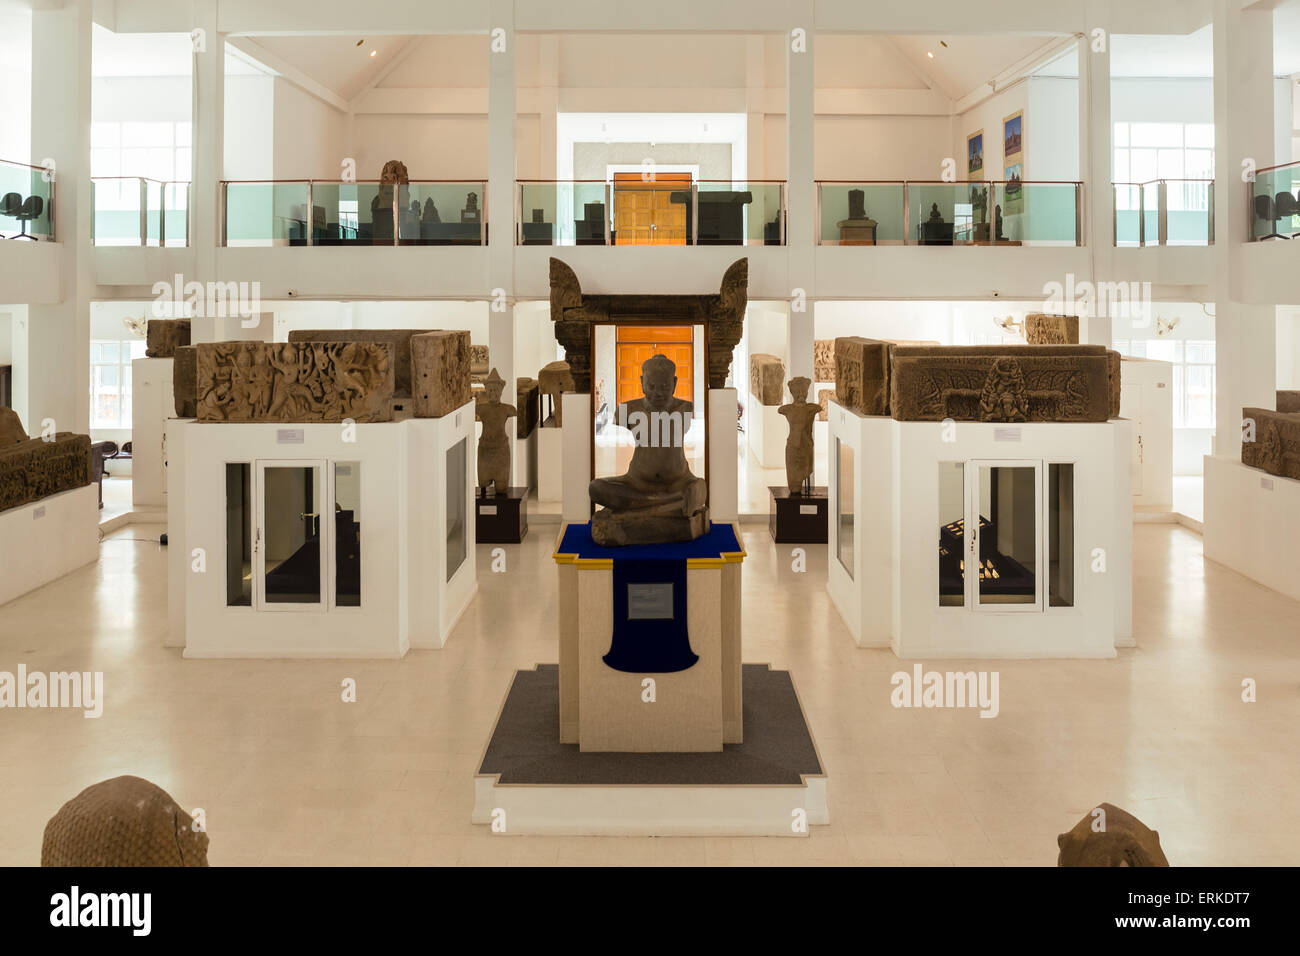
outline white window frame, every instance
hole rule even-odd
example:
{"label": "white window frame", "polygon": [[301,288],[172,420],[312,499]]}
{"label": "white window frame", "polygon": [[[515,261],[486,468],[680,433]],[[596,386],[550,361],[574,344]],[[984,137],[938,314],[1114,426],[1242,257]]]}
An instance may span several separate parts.
{"label": "white window frame", "polygon": [[[125,383],[130,374],[133,359],[145,356],[142,348],[139,355],[132,355],[136,345],[145,346],[144,341],[137,338],[124,338],[122,339],[92,339],[90,343],[92,355],[89,384],[91,408],[91,428],[96,430],[123,429],[132,429],[132,421],[124,415],[124,407],[127,400],[131,398],[131,386]],[[95,417],[98,404],[96,390],[96,368],[117,367],[117,414],[115,423],[106,423]],[[118,348],[118,359],[116,363],[93,361],[96,345],[116,344]]]}

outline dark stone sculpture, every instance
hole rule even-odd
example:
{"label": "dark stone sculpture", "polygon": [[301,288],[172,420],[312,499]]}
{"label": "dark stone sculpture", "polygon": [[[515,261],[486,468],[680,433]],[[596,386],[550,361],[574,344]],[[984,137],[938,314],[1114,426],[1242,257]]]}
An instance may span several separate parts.
{"label": "dark stone sculpture", "polygon": [[413,336],[432,330],[354,330],[291,330],[288,335],[289,343],[312,342],[365,342],[387,344],[393,346],[394,362],[394,398],[412,398],[412,374],[411,341]]}
{"label": "dark stone sculpture", "polygon": [[516,406],[518,413],[516,428],[517,439],[525,439],[529,437],[538,425],[540,398],[538,381],[534,378],[521,376],[517,378],[516,393]]}
{"label": "dark stone sculpture", "polygon": [[596,511],[591,523],[592,540],[605,547],[693,540],[710,531],[707,503],[707,483],[691,472],[685,456],[684,439],[693,415],[692,403],[674,397],[677,380],[675,363],[664,355],[655,355],[643,362],[641,381],[644,396],[619,406],[618,423],[632,430],[638,442],[626,474],[617,477],[592,479],[588,489],[592,502],[605,507]]}
{"label": "dark stone sculpture", "polygon": [[477,479],[479,488],[485,491],[491,485],[493,494],[505,494],[510,484],[511,464],[511,449],[506,427],[508,419],[517,415],[515,406],[500,402],[505,383],[494,367],[484,382],[486,395],[483,401],[476,403],[476,420],[483,422],[483,429],[478,441],[477,464]]}
{"label": "dark stone sculpture", "polygon": [[62,806],[45,826],[41,854],[41,867],[207,867],[208,833],[195,829],[193,817],[166,792],[149,781],[133,776],[119,776],[90,786]]}
{"label": "dark stone sculpture", "polygon": [[32,503],[55,494],[88,485],[92,479],[91,443],[89,436],[65,432],[56,433],[50,442],[42,438],[29,439],[15,411],[0,405],[0,511]]}
{"label": "dark stone sculpture", "polygon": [[1300,480],[1300,413],[1287,413],[1247,406],[1242,412],[1244,425],[1241,458],[1242,464],[1259,469],[1275,476]]}
{"label": "dark stone sculpture", "polygon": [[858,337],[839,337],[834,340],[833,348],[835,363],[835,398],[838,403],[864,416],[889,415],[889,343]]}
{"label": "dark stone sculpture", "polygon": [[1300,390],[1284,389],[1286,390],[1277,390],[1275,402],[1277,411],[1284,413],[1300,413]]}
{"label": "dark stone sculpture", "polygon": [[173,365],[173,393],[176,415],[180,418],[197,418],[197,352],[195,346],[183,346],[176,348]]}
{"label": "dark stone sculpture", "polygon": [[821,410],[821,405],[807,401],[808,391],[812,383],[807,377],[795,377],[788,382],[792,402],[781,406],[777,411],[787,419],[789,430],[785,451],[788,490],[793,494],[799,493],[814,471],[814,449],[813,424]]}
{"label": "dark stone sculpture", "polygon": [[1096,809],[1102,811],[1101,816],[1089,811],[1070,831],[1058,835],[1058,867],[1169,867],[1168,862],[1160,845],[1158,832],[1147,827],[1133,815],[1109,803],[1101,803]]}
{"label": "dark stone sculpture", "polygon": [[779,357],[764,353],[755,353],[750,356],[749,384],[750,392],[761,405],[778,407],[781,403],[785,368],[784,363]]}
{"label": "dark stone sculpture", "polygon": [[440,215],[432,198],[431,197],[426,199],[423,209],[422,217],[422,222],[427,223],[441,223]]}
{"label": "dark stone sculpture", "polygon": [[[575,382],[569,363],[564,361],[550,362],[539,371],[538,382],[540,394],[550,397],[552,409],[551,421],[554,427],[562,427],[562,393],[575,391]],[[547,420],[543,420],[544,427]]]}
{"label": "dark stone sculpture", "polygon": [[1036,345],[1054,345],[1079,344],[1079,316],[1030,313],[1025,316],[1025,336],[1027,344]]}
{"label": "dark stone sculpture", "polygon": [[1003,232],[1003,220],[1001,206],[1000,204],[995,204],[995,224],[994,241],[1005,241],[1006,238]]}
{"label": "dark stone sculpture", "polygon": [[427,332],[413,336],[411,341],[414,411],[416,417],[442,417],[466,405],[471,399],[470,350],[470,332],[445,330]]}
{"label": "dark stone sculpture", "polygon": [[224,342],[197,345],[197,419],[207,422],[368,422],[391,421],[394,384],[393,345],[361,342],[326,343],[308,342],[290,343]]}
{"label": "dark stone sculpture", "polygon": [[743,258],[732,264],[724,275],[719,293],[699,295],[632,294],[626,295],[588,295],[583,293],[573,270],[559,259],[550,258],[550,315],[555,324],[555,335],[571,368],[577,393],[590,393],[592,364],[590,326],[594,322],[704,325],[708,341],[708,388],[724,388],[731,365],[733,348],[740,341],[747,302],[748,259]]}
{"label": "dark stone sculpture", "polygon": [[187,319],[148,319],[146,338],[147,340],[146,357],[173,358],[177,347],[190,345],[191,333],[191,321]]}
{"label": "dark stone sculpture", "polygon": [[480,222],[481,213],[478,203],[478,197],[476,193],[471,191],[467,194],[466,205],[461,214],[461,222],[466,223],[476,223]]}

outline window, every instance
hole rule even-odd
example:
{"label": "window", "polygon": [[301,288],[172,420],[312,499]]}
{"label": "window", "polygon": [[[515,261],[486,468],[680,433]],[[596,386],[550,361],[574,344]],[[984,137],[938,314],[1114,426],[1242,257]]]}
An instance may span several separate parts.
{"label": "window", "polygon": [[[1160,179],[1169,180],[1167,193],[1169,210],[1203,212],[1209,209],[1209,182],[1174,182],[1174,180],[1211,180],[1214,175],[1214,124],[1146,123],[1115,123],[1114,131],[1113,183],[1145,183]],[[1138,209],[1137,190],[1119,190],[1116,198],[1117,210]]]}
{"label": "window", "polygon": [[1139,339],[1135,340],[1116,340],[1114,348],[1123,355],[1170,362],[1173,366],[1173,402],[1174,428],[1215,428],[1214,412],[1216,383],[1215,362],[1215,345],[1214,341],[1198,340]]}
{"label": "window", "polygon": [[[191,122],[92,122],[91,141],[91,177],[137,177],[166,182],[189,182],[191,178]],[[98,183],[96,187],[96,206],[101,209],[139,209],[139,185],[124,179],[117,183]],[[184,209],[183,191],[168,189],[167,209]]]}
{"label": "window", "polygon": [[131,381],[131,360],[144,357],[146,344],[143,340],[95,340],[91,342],[91,428],[130,428],[132,424]]}

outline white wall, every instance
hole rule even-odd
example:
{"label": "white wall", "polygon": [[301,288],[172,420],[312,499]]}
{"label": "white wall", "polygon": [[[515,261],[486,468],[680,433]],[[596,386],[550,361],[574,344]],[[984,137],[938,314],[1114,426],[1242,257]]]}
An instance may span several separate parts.
{"label": "white wall", "polygon": [[183,122],[191,120],[192,106],[191,80],[189,76],[109,76],[92,78],[92,121],[97,122]]}
{"label": "white wall", "polygon": [[1279,388],[1300,389],[1300,306],[1278,306],[1277,311],[1277,383]]}
{"label": "white wall", "polygon": [[225,124],[222,179],[230,180],[265,180],[274,177],[275,117],[274,78],[266,75],[228,75],[225,80],[224,97]]}
{"label": "white wall", "polygon": [[[814,178],[819,179],[862,180],[940,179],[942,159],[954,155],[950,150],[950,121],[948,116],[907,116],[903,115],[859,116],[837,114],[815,116]],[[782,134],[779,148],[784,152],[786,138]],[[784,155],[779,163],[784,176]]]}
{"label": "white wall", "polygon": [[40,159],[31,157],[31,77],[32,11],[24,6],[11,4],[0,7],[0,159],[31,164]]}
{"label": "white wall", "polygon": [[8,311],[0,311],[0,365],[11,365],[13,361],[13,343],[12,339],[14,322],[12,313]]}
{"label": "white wall", "polygon": [[1213,78],[1182,78],[1127,77],[1111,79],[1111,123],[1122,122],[1212,123],[1214,119]]}
{"label": "white wall", "polygon": [[[274,151],[273,170],[275,179],[340,179],[342,172],[342,160],[352,153],[345,143],[345,114],[284,79],[277,77],[274,82]],[[377,178],[382,162],[372,176],[362,174],[363,167],[358,163],[358,179]]]}
{"label": "white wall", "polygon": [[[488,123],[486,115],[356,114],[351,154],[357,159],[357,178],[362,179],[377,179],[385,162],[395,159],[405,162],[411,179],[442,179],[478,181],[486,179],[488,162]],[[337,178],[337,165],[330,176]]]}

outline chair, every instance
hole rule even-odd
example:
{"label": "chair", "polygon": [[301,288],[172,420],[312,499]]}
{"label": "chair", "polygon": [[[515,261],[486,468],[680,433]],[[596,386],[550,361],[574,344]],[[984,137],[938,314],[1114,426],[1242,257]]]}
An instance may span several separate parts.
{"label": "chair", "polygon": [[17,220],[21,223],[21,235],[8,237],[14,239],[28,239],[32,241],[39,241],[38,237],[26,233],[27,223],[40,217],[44,210],[44,201],[42,197],[34,195],[30,196],[24,201],[20,193],[11,192],[4,195],[1,206],[4,215]]}
{"label": "chair", "polygon": [[[1271,224],[1273,231],[1266,235],[1257,238],[1261,240],[1268,239],[1287,239],[1291,237],[1282,235],[1277,232],[1276,225],[1281,215],[1277,207],[1276,199],[1267,195],[1255,195],[1255,213],[1257,218]],[[1289,193],[1279,195],[1285,195],[1290,197]]]}
{"label": "chair", "polygon": [[1288,219],[1300,214],[1300,202],[1290,191],[1283,191],[1276,194],[1274,205],[1274,209],[1277,220]]}

